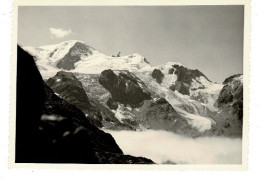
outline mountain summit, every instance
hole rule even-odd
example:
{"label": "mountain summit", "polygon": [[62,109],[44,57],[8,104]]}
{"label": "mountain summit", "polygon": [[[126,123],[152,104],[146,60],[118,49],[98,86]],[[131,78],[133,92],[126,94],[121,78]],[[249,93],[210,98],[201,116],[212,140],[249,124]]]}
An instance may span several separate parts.
{"label": "mountain summit", "polygon": [[43,75],[43,77],[48,78],[55,75],[59,71],[64,70],[68,70],[73,72],[93,74],[97,74],[101,73],[104,69],[120,70],[124,70],[135,71],[146,69],[150,69],[151,67],[150,63],[146,59],[146,58],[136,53],[127,56],[117,57],[106,56],[106,55],[91,47],[81,41],[71,40],[55,45],[36,47],[24,47],[22,48],[31,54],[31,55],[35,57],[38,66]]}

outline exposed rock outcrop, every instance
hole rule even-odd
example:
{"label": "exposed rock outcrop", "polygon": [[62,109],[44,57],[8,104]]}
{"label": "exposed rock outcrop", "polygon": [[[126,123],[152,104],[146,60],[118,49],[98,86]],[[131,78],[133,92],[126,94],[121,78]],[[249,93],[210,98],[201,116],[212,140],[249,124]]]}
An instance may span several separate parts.
{"label": "exposed rock outcrop", "polygon": [[222,83],[225,84],[225,85],[221,91],[216,102],[216,104],[218,107],[222,107],[228,105],[232,105],[233,111],[233,113],[237,114],[237,118],[240,120],[242,119],[243,115],[243,75],[239,74],[237,75],[235,75],[228,78]]}
{"label": "exposed rock outcrop", "polygon": [[[93,54],[91,48],[85,44],[80,42],[76,42],[73,47],[71,47],[68,53],[60,60],[59,61],[56,66],[59,68],[61,68],[67,70],[71,70],[75,68],[74,64],[79,61],[80,61],[82,55],[83,56],[88,56]],[[55,50],[50,55],[50,57],[51,57]]]}
{"label": "exposed rock outcrop", "polygon": [[169,103],[165,98],[158,98],[158,99],[154,101],[148,100],[150,101],[145,101],[142,107],[141,106],[138,113],[136,113],[138,120],[144,126],[149,129],[162,130],[171,131],[182,135],[194,137],[202,135],[201,134],[197,129],[190,126],[186,120],[186,119],[181,116]]}
{"label": "exposed rock outcrop", "polygon": [[89,121],[81,111],[73,105],[58,97],[45,83],[35,65],[33,58],[18,46],[17,83],[16,128],[16,141],[15,162],[20,163],[106,163],[115,163],[128,164],[132,163],[153,164],[151,160],[141,157],[136,157],[124,155],[122,151],[118,146],[112,136],[100,130],[89,122]]}
{"label": "exposed rock outcrop", "polygon": [[74,105],[83,111],[88,110],[91,106],[89,99],[86,94],[84,90],[80,81],[75,77],[73,73],[69,72],[60,71],[53,77],[49,78],[46,82],[49,87],[60,97],[70,103]]}
{"label": "exposed rock outcrop", "polygon": [[156,78],[156,81],[160,84],[161,84],[164,77],[164,74],[160,71],[162,70],[156,69],[154,69],[152,73],[152,76],[155,80]]}
{"label": "exposed rock outcrop", "polygon": [[210,81],[203,73],[196,69],[195,70],[189,69],[183,66],[177,65],[173,65],[171,69],[169,70],[169,74],[173,74],[173,73],[177,75],[177,79],[174,84],[170,86],[170,89],[174,91],[176,90],[181,93],[185,95],[189,95],[190,94],[190,90],[192,83],[193,82],[197,82],[197,83],[202,85],[201,89],[203,86],[197,78],[202,77],[204,77],[207,81],[211,82]]}
{"label": "exposed rock outcrop", "polygon": [[218,107],[220,107],[226,104],[234,102],[242,101],[243,99],[243,83],[242,78],[243,80],[243,75],[239,74],[235,75],[234,75],[224,80],[223,85],[224,83],[224,86],[222,90],[221,90],[216,103]]}
{"label": "exposed rock outcrop", "polygon": [[132,106],[133,107],[138,107],[145,100],[151,99],[151,93],[146,90],[139,85],[140,80],[139,80],[133,76],[130,72],[126,71],[125,72],[121,72],[117,75],[111,70],[110,69],[102,72],[99,79],[99,83],[105,87],[111,94],[112,95],[112,99],[123,104],[128,104]]}
{"label": "exposed rock outcrop", "polygon": [[179,92],[184,95],[189,95],[190,93],[190,85],[187,83],[180,81],[175,81],[175,82],[174,84],[170,86],[170,89],[173,91],[177,90]]}
{"label": "exposed rock outcrop", "polygon": [[117,110],[118,106],[118,104],[111,98],[109,98],[106,103],[109,108],[113,110]]}
{"label": "exposed rock outcrop", "polygon": [[243,75],[239,74],[232,76],[228,78],[223,82],[224,86],[220,92],[216,102],[215,104],[220,110],[220,112],[214,116],[219,123],[218,129],[222,135],[238,136],[242,137],[243,117]]}
{"label": "exposed rock outcrop", "polygon": [[115,117],[113,112],[112,112],[107,108],[102,105],[99,101],[94,98],[87,96],[86,92],[83,87],[81,82],[75,77],[73,73],[69,72],[60,71],[53,77],[49,78],[46,82],[53,90],[59,97],[63,99],[77,107],[82,111],[84,112],[84,113],[91,122],[93,124],[98,127],[102,127],[103,126],[103,122],[110,122],[119,123],[118,119]]}
{"label": "exposed rock outcrop", "polygon": [[244,75],[240,74],[236,74],[234,75],[233,75],[225,79],[223,82],[224,85],[231,83],[235,78],[239,78],[239,77]]}

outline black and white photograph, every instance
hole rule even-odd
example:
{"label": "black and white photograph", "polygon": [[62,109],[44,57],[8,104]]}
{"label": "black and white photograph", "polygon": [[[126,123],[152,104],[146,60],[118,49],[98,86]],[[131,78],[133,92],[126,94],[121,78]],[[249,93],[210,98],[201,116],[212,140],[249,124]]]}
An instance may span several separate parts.
{"label": "black and white photograph", "polygon": [[14,129],[14,163],[19,164],[29,163],[39,164],[124,164],[160,166],[203,165],[222,165],[243,166],[247,157],[244,142],[247,137],[247,121],[245,101],[245,71],[247,67],[245,59],[245,5],[204,5],[134,6],[32,6],[17,6],[16,75],[15,79],[16,89]]}

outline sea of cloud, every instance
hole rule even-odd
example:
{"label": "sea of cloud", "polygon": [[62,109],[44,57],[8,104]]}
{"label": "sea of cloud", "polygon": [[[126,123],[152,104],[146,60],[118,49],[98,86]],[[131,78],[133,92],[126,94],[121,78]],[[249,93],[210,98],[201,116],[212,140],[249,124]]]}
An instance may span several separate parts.
{"label": "sea of cloud", "polygon": [[119,146],[125,154],[136,156],[141,156],[149,158],[157,163],[163,164],[167,163],[186,164],[241,164],[242,160],[242,140],[238,138],[216,137],[206,137],[190,138],[178,135],[171,132],[154,130],[148,130],[139,132],[135,131],[120,131],[104,130],[113,136]]}

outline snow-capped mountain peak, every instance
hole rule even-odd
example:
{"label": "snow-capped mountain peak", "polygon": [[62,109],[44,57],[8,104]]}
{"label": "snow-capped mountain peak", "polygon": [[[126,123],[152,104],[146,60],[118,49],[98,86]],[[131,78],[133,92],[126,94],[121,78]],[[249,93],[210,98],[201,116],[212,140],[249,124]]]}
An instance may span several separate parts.
{"label": "snow-capped mountain peak", "polygon": [[104,69],[121,70],[125,70],[134,71],[150,69],[152,67],[148,61],[144,57],[137,53],[125,56],[118,57],[114,57],[108,56],[89,46],[82,41],[74,40],[70,40],[54,45],[41,46],[36,48],[27,46],[22,48],[35,57],[38,66],[42,73],[45,78],[48,78],[56,73],[61,70],[69,70],[73,72],[86,73],[93,74],[97,74],[101,73]]}

